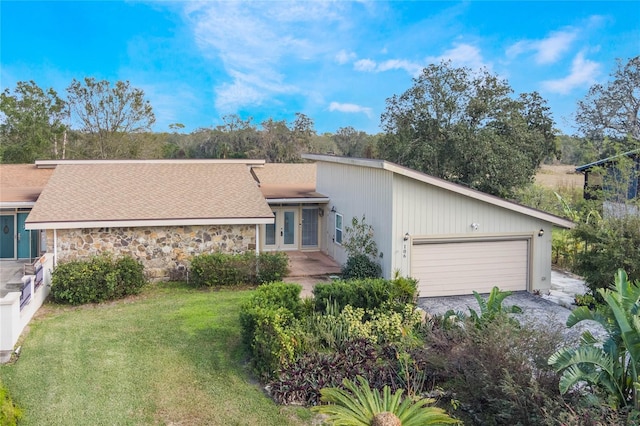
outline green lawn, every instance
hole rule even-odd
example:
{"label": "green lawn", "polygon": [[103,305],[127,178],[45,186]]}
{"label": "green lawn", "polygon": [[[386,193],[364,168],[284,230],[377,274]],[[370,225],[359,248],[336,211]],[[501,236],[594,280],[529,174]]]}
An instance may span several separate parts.
{"label": "green lawn", "polygon": [[305,409],[283,409],[274,404],[251,378],[241,343],[238,319],[239,304],[250,295],[250,291],[197,291],[174,284],[158,284],[144,290],[142,296],[107,304],[74,308],[45,304],[45,314],[31,322],[29,331],[22,343],[22,353],[17,363],[0,367],[0,375],[15,401],[25,410],[24,425],[134,425],[159,424],[192,425],[290,425],[310,423],[311,414]]}

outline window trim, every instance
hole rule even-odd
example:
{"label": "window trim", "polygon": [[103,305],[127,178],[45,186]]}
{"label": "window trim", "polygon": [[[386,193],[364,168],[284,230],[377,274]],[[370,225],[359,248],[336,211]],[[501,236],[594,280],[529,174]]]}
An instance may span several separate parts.
{"label": "window trim", "polygon": [[[339,213],[336,213],[335,218],[335,235],[334,242],[339,245],[342,245],[343,239],[343,230],[344,228],[343,215]],[[340,218],[340,226],[338,226],[338,218]]]}

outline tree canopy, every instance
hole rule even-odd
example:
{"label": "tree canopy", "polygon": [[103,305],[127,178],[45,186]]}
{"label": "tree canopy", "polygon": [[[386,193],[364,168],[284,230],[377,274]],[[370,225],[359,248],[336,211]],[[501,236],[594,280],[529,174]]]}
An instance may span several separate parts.
{"label": "tree canopy", "polygon": [[18,82],[12,94],[9,89],[5,89],[0,95],[0,111],[2,115],[0,123],[0,163],[30,163],[37,159],[49,159],[55,156],[55,147],[58,141],[62,139],[65,128],[64,122],[68,114],[65,103],[53,89],[43,90],[33,81],[27,82]]}
{"label": "tree canopy", "polygon": [[131,87],[129,81],[118,81],[112,86],[110,82],[106,80],[98,81],[93,78],[85,78],[82,82],[74,79],[67,89],[68,101],[74,122],[76,122],[85,140],[85,156],[102,159],[117,158],[135,158],[139,148],[136,134],[150,131],[156,119],[149,101],[145,99],[143,90]]}
{"label": "tree canopy", "polygon": [[535,92],[512,97],[513,91],[507,82],[485,70],[474,72],[467,67],[455,68],[448,61],[425,68],[419,77],[415,78],[413,86],[401,95],[395,95],[386,100],[386,109],[381,118],[385,134],[379,141],[378,149],[380,157],[435,176],[459,183],[499,196],[509,196],[514,189],[530,183],[542,159],[555,153],[554,122],[545,101]]}
{"label": "tree canopy", "polygon": [[[611,138],[621,142],[623,151],[639,147],[640,141],[640,56],[632,57],[625,65],[621,60],[617,60],[617,67],[611,75],[612,80],[604,84],[596,84],[591,87],[585,98],[578,102],[576,121],[579,132],[588,139],[598,141],[603,141],[607,138]],[[611,153],[600,152],[601,156]]]}

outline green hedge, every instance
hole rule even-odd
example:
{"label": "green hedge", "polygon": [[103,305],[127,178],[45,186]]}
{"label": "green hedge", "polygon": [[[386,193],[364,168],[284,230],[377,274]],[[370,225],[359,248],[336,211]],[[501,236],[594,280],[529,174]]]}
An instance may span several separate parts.
{"label": "green hedge", "polygon": [[279,369],[293,360],[300,346],[298,316],[302,309],[302,302],[300,298],[301,286],[293,283],[274,282],[258,288],[249,300],[242,305],[240,315],[243,339],[251,354],[253,367],[258,375],[262,377],[270,377]]}
{"label": "green hedge", "polygon": [[112,300],[139,293],[146,282],[143,265],[129,256],[115,259],[106,253],[87,260],[77,260],[59,264],[53,272],[52,277],[51,297],[55,302],[76,305],[88,303],[97,303]]}
{"label": "green hedge", "polygon": [[326,306],[336,304],[340,311],[347,305],[357,308],[362,308],[366,310],[374,310],[384,306],[397,307],[401,310],[405,304],[414,302],[417,292],[417,283],[414,279],[400,277],[392,280],[378,279],[364,279],[344,281],[336,281],[329,283],[318,283],[313,290],[317,312],[323,310]]}
{"label": "green hedge", "polygon": [[241,254],[233,254],[217,253],[203,254],[193,257],[191,261],[191,283],[199,287],[210,286],[229,286],[243,284],[251,284],[255,285],[282,280],[288,271],[288,258],[286,254],[278,252],[272,253],[261,253],[257,256],[252,251]]}
{"label": "green hedge", "polygon": [[354,279],[377,278],[381,277],[382,273],[382,270],[380,265],[372,260],[366,254],[357,254],[349,257],[346,264],[342,266],[341,274],[344,279]]}

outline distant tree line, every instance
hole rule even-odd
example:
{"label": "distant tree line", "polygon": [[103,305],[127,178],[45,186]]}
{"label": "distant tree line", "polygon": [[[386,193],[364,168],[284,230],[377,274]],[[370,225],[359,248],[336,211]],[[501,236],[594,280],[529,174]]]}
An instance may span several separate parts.
{"label": "distant tree line", "polygon": [[66,99],[60,96],[52,89],[43,90],[34,81],[18,82],[14,90],[6,89],[0,94],[0,163],[30,163],[37,159],[210,158],[262,158],[269,162],[299,162],[303,152],[327,153],[346,156],[384,159],[499,196],[510,196],[515,189],[528,185],[542,162],[559,161],[569,164],[583,164],[617,153],[640,147],[640,55],[624,63],[619,60],[609,82],[592,86],[585,98],[578,103],[575,118],[577,133],[571,136],[560,134],[545,100],[536,92],[515,95],[508,82],[485,70],[475,71],[465,67],[457,68],[448,62],[429,65],[406,92],[387,99],[387,106],[381,117],[382,134],[371,135],[349,126],[337,129],[335,133],[316,134],[313,119],[297,112],[293,121],[268,119],[258,124],[251,118],[229,115],[222,117],[222,125],[210,128],[202,128],[188,134],[179,132],[185,127],[179,123],[171,124],[168,132],[151,132],[156,117],[142,90],[131,86],[128,81],[99,81],[93,78],[74,79],[66,90]]}

